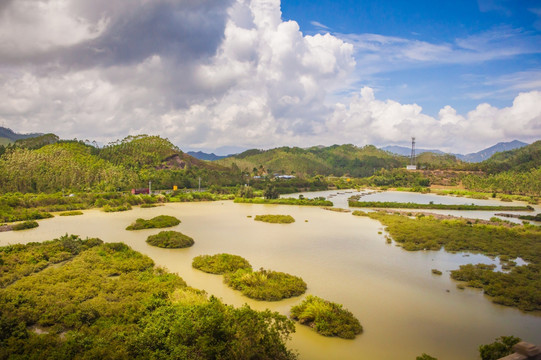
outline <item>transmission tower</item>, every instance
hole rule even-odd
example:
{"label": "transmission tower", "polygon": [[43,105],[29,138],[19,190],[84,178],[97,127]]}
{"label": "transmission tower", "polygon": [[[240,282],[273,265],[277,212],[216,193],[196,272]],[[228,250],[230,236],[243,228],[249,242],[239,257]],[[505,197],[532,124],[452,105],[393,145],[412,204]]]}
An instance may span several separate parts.
{"label": "transmission tower", "polygon": [[416,170],[415,153],[415,137],[412,137],[412,146],[410,160],[410,165],[407,166],[407,169],[410,170]]}

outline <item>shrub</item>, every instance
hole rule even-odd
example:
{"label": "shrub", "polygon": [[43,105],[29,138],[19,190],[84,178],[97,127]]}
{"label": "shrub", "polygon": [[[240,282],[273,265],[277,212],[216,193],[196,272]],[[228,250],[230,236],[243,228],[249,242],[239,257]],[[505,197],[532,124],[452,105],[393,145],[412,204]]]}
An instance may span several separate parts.
{"label": "shrub", "polygon": [[497,338],[495,342],[485,345],[481,345],[479,348],[480,355],[482,360],[496,360],[511,354],[512,352],[512,347],[516,344],[521,341],[521,339],[513,336],[502,336]]}
{"label": "shrub", "polygon": [[442,275],[442,272],[440,270],[436,269],[433,269],[431,270],[432,274],[438,275]]}
{"label": "shrub", "polygon": [[146,242],[151,245],[163,248],[184,248],[192,246],[194,242],[193,238],[179,232],[173,231],[162,231],[156,235],[152,235],[147,238]]}
{"label": "shrub", "polygon": [[39,225],[37,221],[31,220],[30,221],[26,221],[21,223],[16,224],[12,226],[12,230],[17,231],[33,228],[38,227]]}
{"label": "shrub", "polygon": [[325,336],[335,336],[347,339],[353,339],[357,334],[361,333],[363,329],[358,319],[349,311],[339,304],[325,300],[313,295],[309,295],[301,304],[291,308],[291,317],[302,324],[310,326],[317,332]]}
{"label": "shrub", "polygon": [[131,210],[132,208],[130,204],[126,204],[126,205],[113,206],[107,205],[104,206],[103,209],[104,212],[118,212]]}
{"label": "shrub", "polygon": [[210,255],[204,255],[198,256],[194,258],[192,263],[192,267],[208,273],[217,274],[223,274],[238,271],[236,270],[242,269],[251,270],[252,268],[249,262],[245,259],[240,256],[223,253],[222,254]]}
{"label": "shrub", "polygon": [[294,218],[292,216],[288,215],[256,215],[255,219],[253,220],[258,221],[260,221],[270,223],[276,223],[287,224],[295,222]]}
{"label": "shrub", "polygon": [[227,273],[223,279],[226,284],[234,289],[239,290],[246,296],[258,300],[275,301],[303,294],[306,290],[307,286],[305,282],[299,277],[284,273],[267,270],[261,268],[258,272],[254,272],[250,269],[240,269],[233,273]]}
{"label": "shrub", "polygon": [[68,212],[63,212],[58,215],[60,216],[72,216],[83,215],[83,212],[81,211],[66,211]]}
{"label": "shrub", "polygon": [[135,230],[155,228],[163,228],[175,226],[179,224],[180,220],[172,216],[165,215],[161,215],[148,220],[140,218],[137,219],[136,222],[127,227],[126,230]]}

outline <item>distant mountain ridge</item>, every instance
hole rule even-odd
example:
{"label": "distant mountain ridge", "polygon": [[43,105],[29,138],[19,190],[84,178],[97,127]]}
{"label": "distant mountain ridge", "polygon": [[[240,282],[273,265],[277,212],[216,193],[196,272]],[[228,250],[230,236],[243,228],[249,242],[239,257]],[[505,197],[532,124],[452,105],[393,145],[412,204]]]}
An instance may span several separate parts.
{"label": "distant mountain ridge", "polygon": [[12,142],[15,142],[16,140],[29,138],[36,137],[43,135],[42,133],[38,133],[20,134],[16,133],[12,130],[8,128],[2,127],[0,125],[0,138],[4,138],[8,139]]}
{"label": "distant mountain ridge", "polygon": [[190,150],[187,154],[197,159],[202,160],[213,161],[223,159],[229,157],[236,155],[234,154],[226,155],[222,156],[214,154],[215,153],[207,153],[200,151],[195,152]]}
{"label": "distant mountain ridge", "polygon": [[[496,153],[521,148],[529,144],[516,140],[508,142],[502,142],[475,153],[470,153],[465,155],[461,154],[451,154],[463,161],[473,163],[481,162],[490,158]],[[386,146],[380,149],[399,155],[408,156],[411,154],[411,148],[400,146]],[[430,152],[438,154],[446,154],[439,150],[416,149],[416,154],[422,154],[420,153]]]}

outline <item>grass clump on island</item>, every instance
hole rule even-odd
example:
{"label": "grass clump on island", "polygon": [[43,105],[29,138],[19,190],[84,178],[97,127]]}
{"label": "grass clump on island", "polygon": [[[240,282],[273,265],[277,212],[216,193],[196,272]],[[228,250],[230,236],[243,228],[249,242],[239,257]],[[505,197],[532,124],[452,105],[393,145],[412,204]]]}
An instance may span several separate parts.
{"label": "grass clump on island", "polygon": [[184,248],[192,246],[194,243],[194,239],[180,232],[174,231],[162,231],[155,235],[150,235],[146,241],[148,244],[162,248]]}
{"label": "grass clump on island", "polygon": [[83,212],[81,211],[76,210],[72,211],[69,211],[60,213],[59,216],[74,216],[83,215]]}
{"label": "grass clump on island", "polygon": [[289,198],[268,199],[262,198],[240,198],[238,197],[234,199],[235,204],[236,203],[266,204],[292,205],[311,206],[333,206],[332,202],[323,198],[308,199],[304,198],[303,199]]}
{"label": "grass clump on island", "polygon": [[495,266],[491,265],[477,264],[462,265],[458,270],[451,271],[451,277],[455,280],[465,282],[465,286],[483,289],[484,293],[492,297],[492,301],[499,304],[516,307],[524,311],[532,311],[541,310],[541,240],[541,227],[527,224],[510,227],[499,225],[476,224],[466,219],[437,219],[431,216],[421,216],[414,218],[402,215],[379,212],[354,212],[355,215],[366,216],[381,222],[394,240],[406,250],[412,251],[421,250],[439,250],[443,247],[447,251],[452,252],[465,251],[484,254],[491,257],[499,256],[509,262],[519,257],[529,263],[522,266],[515,266],[508,272],[494,272]]}
{"label": "grass clump on island", "polygon": [[270,215],[258,215],[253,219],[256,221],[260,221],[270,223],[274,223],[287,224],[295,222],[295,220],[292,216],[288,215],[272,215],[268,214]]}
{"label": "grass clump on island", "polygon": [[28,220],[30,221],[25,221],[11,226],[12,230],[15,231],[19,231],[34,228],[39,226],[38,222],[33,220]]}
{"label": "grass clump on island", "polygon": [[196,354],[198,359],[274,359],[291,360],[297,357],[286,345],[291,333],[295,332],[294,323],[285,316],[269,310],[255,311],[247,305],[237,308],[224,304],[214,297],[207,298],[204,292],[187,287],[182,278],[155,266],[152,260],[121,243],[104,243],[98,239],[82,240],[75,236],[66,236],[53,241],[0,247],[0,260],[3,270],[0,274],[0,321],[1,327],[0,358],[66,359],[75,357],[109,359],[114,358],[139,359],[192,358]]}
{"label": "grass clump on island", "polygon": [[334,336],[347,339],[354,339],[356,335],[361,333],[363,329],[358,319],[349,311],[339,304],[325,300],[313,295],[309,295],[302,303],[291,308],[291,318],[298,321],[302,324],[312,327],[318,333],[325,336]]}
{"label": "grass clump on island", "polygon": [[241,256],[222,253],[221,254],[211,255],[201,255],[194,258],[192,262],[192,267],[205,272],[213,274],[222,274],[234,272],[240,269],[252,270],[252,267],[248,261]]}
{"label": "grass clump on island", "polygon": [[118,212],[127,211],[132,209],[132,206],[129,204],[125,204],[127,205],[111,206],[107,205],[103,206],[102,210],[105,212]]}
{"label": "grass clump on island", "polygon": [[349,199],[348,203],[350,207],[373,208],[396,208],[419,209],[431,209],[454,210],[473,210],[496,211],[533,211],[534,209],[530,206],[497,206],[493,205],[455,204],[422,204],[407,202],[409,203],[395,202],[363,201],[358,201]]}
{"label": "grass clump on island", "polygon": [[250,269],[240,269],[232,273],[225,273],[224,282],[233,289],[241,291],[247,297],[258,300],[273,301],[277,301],[283,299],[301,295],[306,291],[307,287],[306,283],[301,278],[285,273],[262,269],[254,272]]}
{"label": "grass clump on island", "polygon": [[155,228],[165,228],[174,226],[178,225],[181,221],[173,216],[164,215],[160,215],[149,220],[147,220],[140,218],[137,219],[136,222],[127,227],[126,230],[137,230]]}

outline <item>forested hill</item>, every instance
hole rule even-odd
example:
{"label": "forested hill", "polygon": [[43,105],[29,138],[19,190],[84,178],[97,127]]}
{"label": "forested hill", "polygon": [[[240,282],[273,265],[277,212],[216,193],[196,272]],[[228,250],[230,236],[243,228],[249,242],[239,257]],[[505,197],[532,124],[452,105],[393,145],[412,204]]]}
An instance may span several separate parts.
{"label": "forested hill", "polygon": [[53,137],[45,135],[46,139],[38,139],[30,144],[24,143],[8,148],[0,158],[0,193],[11,192],[44,192],[98,190],[128,190],[134,187],[145,187],[151,180],[154,188],[172,188],[174,184],[179,187],[196,187],[200,176],[205,186],[238,184],[240,177],[240,172],[225,168],[217,164],[207,163],[185,154],[167,140],[159,137],[142,135],[128,138],[101,148],[79,141],[59,141]]}
{"label": "forested hill", "polygon": [[496,153],[489,159],[478,164],[479,169],[493,174],[506,171],[523,172],[529,171],[533,169],[541,167],[541,139],[529,145],[513,150]]}
{"label": "forested hill", "polygon": [[274,173],[320,175],[333,175],[338,176],[347,175],[357,177],[369,176],[373,174],[374,170],[395,168],[405,166],[407,158],[394,155],[370,145],[360,148],[353,145],[334,145],[327,147],[313,147],[305,149],[294,147],[282,147],[264,151],[260,150],[249,150],[235,156],[216,161],[216,163],[228,166],[235,164],[243,171],[259,173]]}

